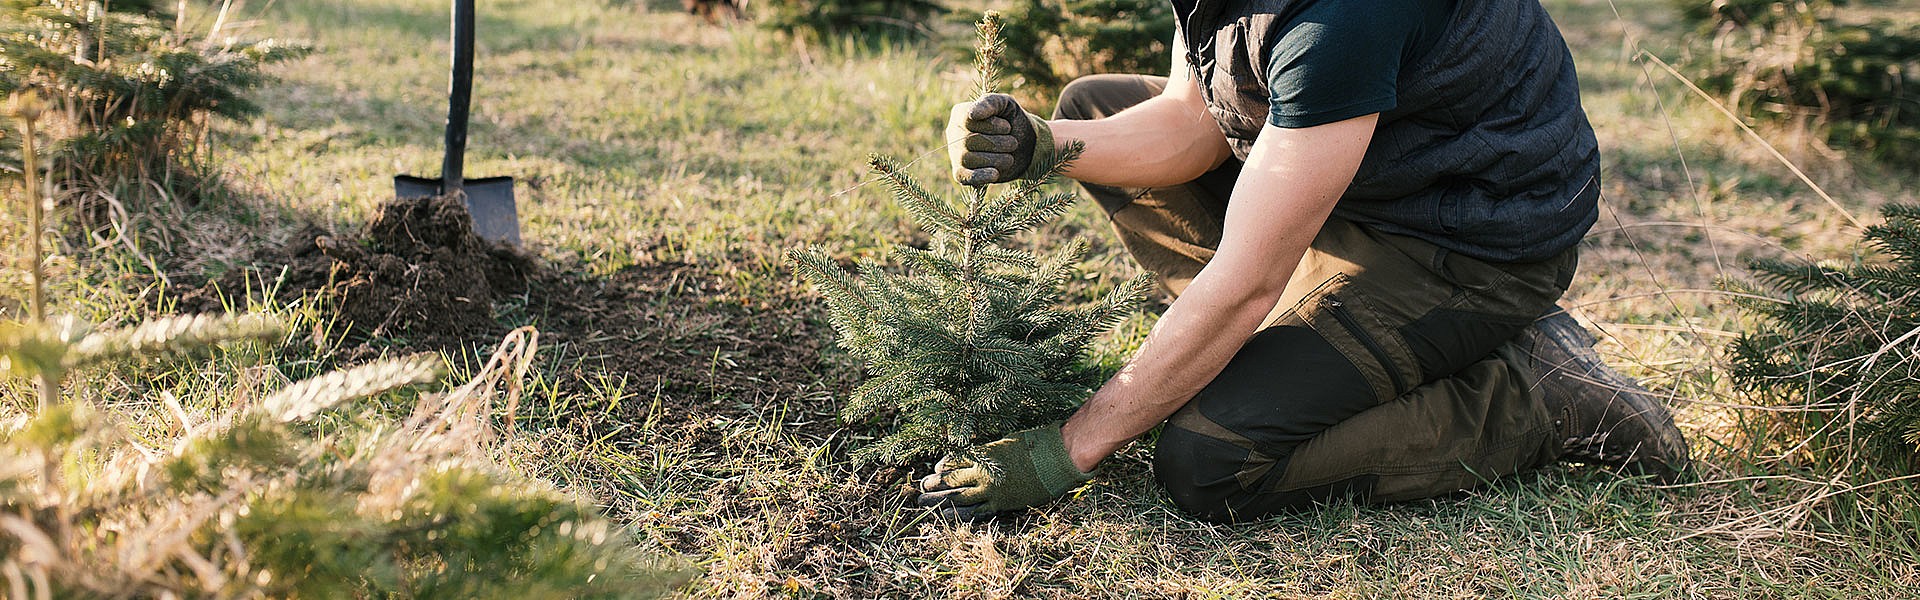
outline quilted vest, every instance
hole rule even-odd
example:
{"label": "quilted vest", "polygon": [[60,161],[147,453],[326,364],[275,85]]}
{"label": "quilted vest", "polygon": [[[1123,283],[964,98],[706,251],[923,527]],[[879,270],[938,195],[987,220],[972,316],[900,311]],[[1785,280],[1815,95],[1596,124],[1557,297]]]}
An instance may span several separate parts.
{"label": "quilted vest", "polygon": [[[1564,39],[1538,0],[1459,0],[1445,34],[1427,54],[1402,67],[1397,84],[1397,107],[1383,114],[1353,182],[1335,208],[1335,214],[1389,232],[1417,237],[1470,256],[1493,262],[1531,262],[1548,259],[1577,244],[1597,218],[1600,165],[1596,139],[1580,102],[1575,67]],[[1199,0],[1192,12],[1177,20],[1189,66],[1199,83],[1209,109],[1239,159],[1245,160],[1270,111],[1268,59],[1288,17],[1301,3],[1295,0]]]}

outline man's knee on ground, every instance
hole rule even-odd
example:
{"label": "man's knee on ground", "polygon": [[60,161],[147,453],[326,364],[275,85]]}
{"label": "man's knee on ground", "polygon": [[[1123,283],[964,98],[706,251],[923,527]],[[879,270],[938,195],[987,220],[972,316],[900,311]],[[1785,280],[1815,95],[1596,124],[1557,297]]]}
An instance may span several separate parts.
{"label": "man's knee on ground", "polygon": [[[1266,516],[1278,511],[1311,507],[1311,500],[1302,498],[1297,503],[1284,496],[1265,498],[1248,488],[1278,474],[1270,471],[1242,485],[1242,472],[1260,467],[1249,462],[1249,451],[1226,441],[1195,433],[1173,425],[1167,425],[1158,439],[1153,462],[1156,477],[1175,506],[1200,519],[1224,523],[1250,520]],[[1273,464],[1271,469],[1284,469],[1284,464]]]}

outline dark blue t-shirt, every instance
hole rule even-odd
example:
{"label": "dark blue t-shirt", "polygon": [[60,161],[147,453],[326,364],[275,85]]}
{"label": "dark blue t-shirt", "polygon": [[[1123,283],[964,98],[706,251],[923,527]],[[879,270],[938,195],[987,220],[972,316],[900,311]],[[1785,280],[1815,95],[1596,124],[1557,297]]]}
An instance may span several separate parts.
{"label": "dark blue t-shirt", "polygon": [[[1437,44],[1446,31],[1456,0],[1302,0],[1293,15],[1282,25],[1280,36],[1268,58],[1268,78],[1271,95],[1268,123],[1283,128],[1306,128],[1393,109],[1397,102],[1397,82],[1402,66],[1417,60]],[[1174,0],[1177,11],[1194,0]]]}
{"label": "dark blue t-shirt", "polygon": [[1177,21],[1188,63],[1209,111],[1236,157],[1247,160],[1264,128],[1314,126],[1380,111],[1383,116],[1335,213],[1390,233],[1416,237],[1489,262],[1534,262],[1551,258],[1575,245],[1596,220],[1600,164],[1595,136],[1581,106],[1577,76],[1567,44],[1539,0],[1458,1],[1436,0],[1197,0]]}

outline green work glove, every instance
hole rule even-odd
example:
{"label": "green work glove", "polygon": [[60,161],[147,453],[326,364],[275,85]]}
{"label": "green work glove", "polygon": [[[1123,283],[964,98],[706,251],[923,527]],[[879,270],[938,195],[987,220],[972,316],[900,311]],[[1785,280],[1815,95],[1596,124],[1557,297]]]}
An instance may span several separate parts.
{"label": "green work glove", "polygon": [[1080,471],[1071,460],[1062,440],[1060,422],[1012,434],[1008,437],[982,446],[976,453],[998,466],[997,473],[984,466],[950,456],[937,463],[934,474],[922,479],[918,505],[936,509],[946,516],[973,521],[989,519],[999,514],[1018,511],[1050,501],[1091,480],[1091,474]]}
{"label": "green work glove", "polygon": [[1052,133],[1045,120],[1024,111],[1011,96],[1003,94],[986,94],[976,101],[955,105],[950,115],[946,136],[955,180],[963,185],[976,186],[1012,181],[1021,178],[1037,178],[1044,175],[1044,163],[1055,149]]}

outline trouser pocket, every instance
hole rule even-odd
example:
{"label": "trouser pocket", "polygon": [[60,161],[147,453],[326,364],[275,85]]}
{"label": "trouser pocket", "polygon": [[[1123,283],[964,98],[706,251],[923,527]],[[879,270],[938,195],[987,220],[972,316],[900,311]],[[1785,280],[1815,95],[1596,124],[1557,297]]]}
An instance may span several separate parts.
{"label": "trouser pocket", "polygon": [[1342,326],[1357,345],[1378,364],[1386,376],[1387,392],[1381,396],[1390,398],[1409,388],[1406,378],[1401,374],[1393,359],[1374,335],[1368,331],[1360,319],[1347,304],[1334,295],[1325,295],[1321,301],[1321,306]]}
{"label": "trouser pocket", "polygon": [[1415,383],[1404,368],[1412,358],[1399,341],[1391,337],[1393,329],[1363,296],[1349,293],[1350,275],[1336,274],[1307,296],[1285,318],[1298,318],[1315,331],[1364,375],[1373,391],[1372,403],[1383,402],[1409,390]]}

